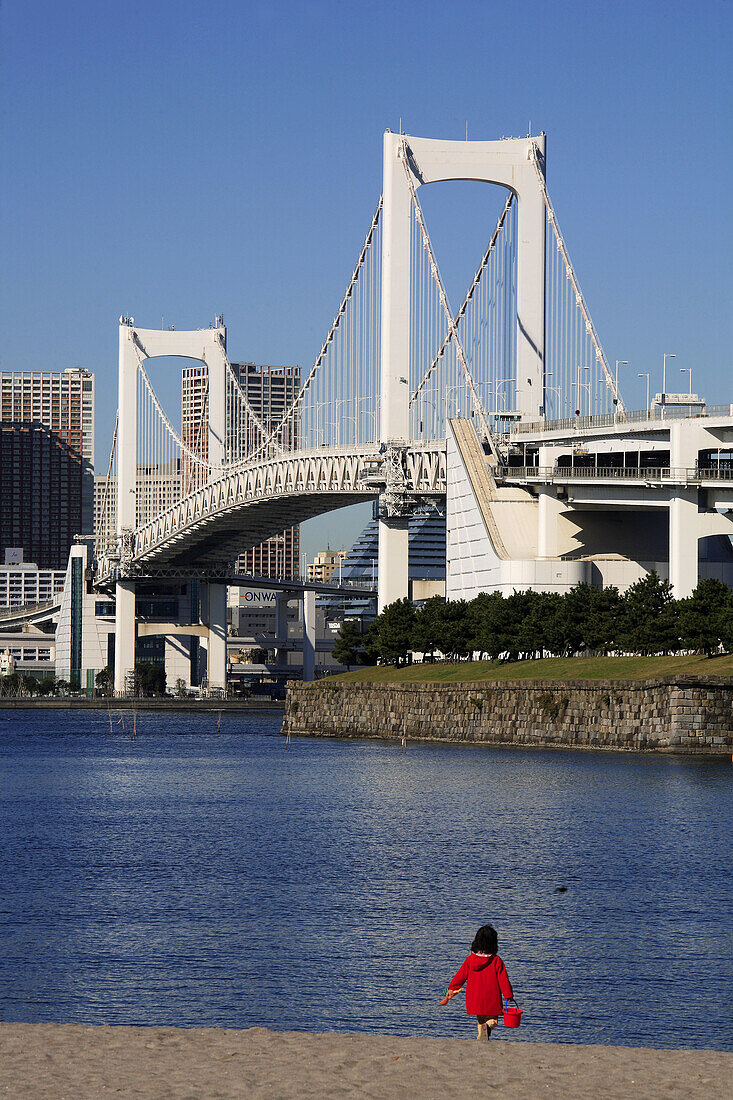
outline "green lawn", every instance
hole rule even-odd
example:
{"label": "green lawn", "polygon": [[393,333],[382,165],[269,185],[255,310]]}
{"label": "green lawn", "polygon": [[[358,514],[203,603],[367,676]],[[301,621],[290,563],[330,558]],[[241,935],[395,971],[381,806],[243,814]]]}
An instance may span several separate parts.
{"label": "green lawn", "polygon": [[678,674],[733,677],[733,655],[709,659],[699,656],[639,657],[551,658],[508,663],[486,661],[451,663],[417,664],[401,668],[387,666],[363,667],[330,679],[345,682],[452,682],[543,679],[550,680],[585,680],[602,679],[637,680]]}

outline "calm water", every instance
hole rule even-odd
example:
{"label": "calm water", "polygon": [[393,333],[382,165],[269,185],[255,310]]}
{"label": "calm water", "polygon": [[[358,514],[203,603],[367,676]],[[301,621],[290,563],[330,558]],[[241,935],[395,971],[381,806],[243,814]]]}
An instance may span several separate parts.
{"label": "calm water", "polygon": [[532,752],[410,745],[406,757],[393,744],[297,739],[286,749],[275,714],[224,715],[219,735],[214,716],[141,714],[137,741],[109,732],[104,713],[0,712],[0,906],[4,939],[0,956],[0,1016],[6,1020],[363,1030],[472,1037],[460,998],[441,1009],[436,1002],[466,953],[477,925],[491,919],[525,1016],[519,1032],[498,1032],[500,1039],[733,1048],[730,991],[733,923],[730,894],[733,769],[729,764],[568,752]]}

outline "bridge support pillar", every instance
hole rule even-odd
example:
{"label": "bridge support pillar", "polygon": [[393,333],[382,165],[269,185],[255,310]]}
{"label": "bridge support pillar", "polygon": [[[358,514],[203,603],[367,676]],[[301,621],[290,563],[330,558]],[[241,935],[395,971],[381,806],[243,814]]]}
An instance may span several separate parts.
{"label": "bridge support pillar", "polygon": [[207,676],[209,687],[226,690],[226,649],[227,627],[227,588],[226,584],[208,583],[208,590],[208,625]]}
{"label": "bridge support pillar", "polygon": [[[219,353],[210,354],[207,359],[208,375],[208,457],[211,468],[208,480],[215,480],[219,475],[219,471],[226,461],[226,413],[227,409],[226,388],[226,364],[224,348],[222,347]],[[226,339],[226,329],[222,327],[220,331],[224,342]]]}
{"label": "bridge support pillar", "polygon": [[303,681],[310,682],[315,679],[316,639],[316,594],[313,590],[305,589],[303,595],[303,648],[302,652],[303,664]]}
{"label": "bridge support pillar", "polygon": [[276,641],[275,652],[275,661],[277,665],[287,664],[287,648],[282,645],[287,642],[287,619],[288,597],[286,594],[277,594],[275,606],[275,637]]}
{"label": "bridge support pillar", "polygon": [[559,556],[558,547],[558,519],[563,506],[557,495],[555,487],[550,486],[539,486],[538,491],[538,558],[555,558]]}
{"label": "bridge support pillar", "polygon": [[681,599],[691,595],[698,582],[698,489],[676,488],[671,491],[669,511],[669,577],[675,599]]}
{"label": "bridge support pillar", "polygon": [[115,597],[115,652],[114,685],[115,694],[123,695],[129,683],[128,677],[135,670],[135,652],[136,630],[135,607],[135,583],[130,581],[117,581]]}
{"label": "bridge support pillar", "polygon": [[381,613],[385,606],[398,600],[409,597],[409,536],[408,519],[404,517],[379,519],[378,536],[378,611]]}

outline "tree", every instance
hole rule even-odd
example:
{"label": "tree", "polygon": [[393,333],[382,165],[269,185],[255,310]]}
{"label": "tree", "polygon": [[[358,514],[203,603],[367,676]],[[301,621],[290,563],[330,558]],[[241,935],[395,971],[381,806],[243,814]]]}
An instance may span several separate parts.
{"label": "tree", "polygon": [[415,620],[412,641],[412,649],[432,656],[437,648],[443,652],[441,644],[443,640],[446,602],[442,596],[435,596],[425,601],[422,606],[415,611]]}
{"label": "tree", "polygon": [[468,609],[469,605],[462,601],[449,601],[444,607],[442,632],[439,636],[439,648],[452,660],[464,658],[472,651],[470,622]]}
{"label": "tree", "polygon": [[22,694],[22,678],[20,674],[16,672],[11,672],[0,678],[0,693],[5,696],[16,697]]}
{"label": "tree", "polygon": [[185,698],[188,693],[186,683],[183,678],[180,677],[175,680],[174,691],[177,698]]}
{"label": "tree", "polygon": [[361,633],[356,623],[351,620],[345,620],[340,627],[332,652],[334,659],[341,664],[346,665],[348,671],[352,663],[356,663],[364,652]]}
{"label": "tree", "polygon": [[411,648],[415,619],[415,611],[411,602],[407,597],[386,606],[374,622],[370,635],[374,634],[375,649],[380,657],[387,662],[397,664],[406,661]]}
{"label": "tree", "polygon": [[721,643],[727,646],[727,621],[733,610],[733,594],[726,584],[714,578],[700,580],[691,597],[679,602],[680,611],[679,628],[684,647],[703,652],[709,657],[719,650]]}
{"label": "tree", "polygon": [[560,652],[570,656],[583,650],[594,652],[606,653],[613,648],[618,630],[618,621],[621,599],[617,589],[613,586],[603,589],[593,587],[586,583],[580,583],[562,597],[561,617],[562,621],[561,632],[564,637],[564,645]]}
{"label": "tree", "polygon": [[467,628],[471,649],[481,654],[486,653],[494,660],[501,651],[498,647],[498,634],[499,626],[502,620],[504,599],[501,593],[481,593],[469,603],[467,611]]}
{"label": "tree", "polygon": [[678,608],[673,599],[670,582],[661,580],[656,572],[652,571],[628,589],[620,602],[619,617],[618,646],[624,651],[643,655],[674,652],[680,648],[678,621]]}
{"label": "tree", "polygon": [[528,597],[518,631],[518,647],[525,655],[541,657],[563,653],[565,644],[564,628],[564,597],[557,593],[547,592],[529,592],[524,595]]}
{"label": "tree", "polygon": [[138,662],[135,666],[136,682],[138,694],[145,697],[164,695],[166,688],[166,674],[164,668],[151,662]]}
{"label": "tree", "polygon": [[97,673],[95,677],[95,684],[97,689],[101,695],[106,696],[112,695],[114,687],[114,670],[108,665]]}

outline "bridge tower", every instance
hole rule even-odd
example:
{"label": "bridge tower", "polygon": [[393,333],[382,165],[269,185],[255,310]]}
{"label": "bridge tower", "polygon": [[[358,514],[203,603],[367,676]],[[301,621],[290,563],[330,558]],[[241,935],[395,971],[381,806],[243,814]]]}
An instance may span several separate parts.
{"label": "bridge tower", "polygon": [[[135,580],[130,569],[133,536],[137,523],[138,416],[137,399],[138,365],[143,359],[164,356],[176,356],[203,360],[208,369],[208,476],[211,481],[218,477],[226,459],[226,328],[219,322],[215,328],[188,331],[139,329],[135,327],[133,318],[121,317],[119,327],[117,465],[117,535],[120,557],[115,594],[115,692],[122,694],[135,667]],[[203,586],[202,603],[208,629],[208,678],[210,686],[226,687],[226,585],[209,582]]]}
{"label": "bridge tower", "polygon": [[[410,234],[411,198],[408,174],[414,188],[430,183],[452,180],[483,181],[503,186],[514,192],[518,204],[516,409],[525,420],[537,420],[544,405],[545,315],[545,204],[530,151],[535,148],[544,169],[545,135],[497,141],[455,141],[412,137],[387,131],[384,136],[383,165],[380,442],[396,452],[409,441],[410,288]],[[406,515],[398,500],[380,507],[379,532],[379,608],[408,595],[408,536]]]}

